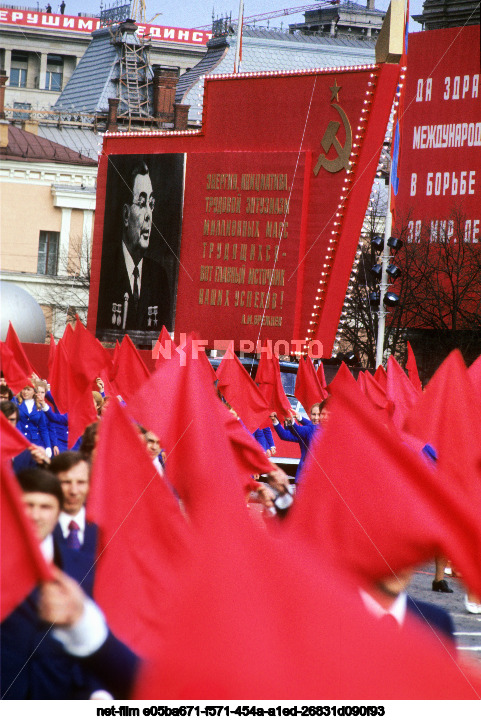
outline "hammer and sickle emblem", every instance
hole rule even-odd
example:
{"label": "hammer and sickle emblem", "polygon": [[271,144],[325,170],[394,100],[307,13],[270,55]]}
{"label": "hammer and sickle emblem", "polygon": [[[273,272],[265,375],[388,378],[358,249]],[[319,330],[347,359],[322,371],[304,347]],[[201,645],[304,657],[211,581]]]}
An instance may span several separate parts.
{"label": "hammer and sickle emblem", "polygon": [[341,123],[334,121],[330,121],[322,139],[321,144],[326,154],[333,145],[337,153],[337,158],[331,160],[327,159],[324,153],[320,154],[313,172],[317,176],[323,166],[328,172],[335,173],[339,171],[343,168],[349,168],[349,161],[352,145],[352,130],[348,119],[344,111],[339,105],[332,103],[332,107],[338,111],[344,126],[346,137],[344,147],[339,142],[336,135]]}

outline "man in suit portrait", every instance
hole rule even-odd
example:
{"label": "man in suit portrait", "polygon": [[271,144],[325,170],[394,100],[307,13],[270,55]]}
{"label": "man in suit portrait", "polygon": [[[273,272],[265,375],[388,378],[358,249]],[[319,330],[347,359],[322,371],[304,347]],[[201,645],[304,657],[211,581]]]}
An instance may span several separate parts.
{"label": "man in suit portrait", "polygon": [[[129,331],[147,331],[158,332],[163,325],[170,329],[172,325],[172,295],[168,275],[159,256],[159,250],[152,241],[152,233],[154,226],[154,210],[161,194],[153,190],[152,171],[143,156],[134,156],[129,166],[126,161],[120,164],[116,174],[109,175],[108,202],[106,206],[102,260],[97,321],[98,329],[117,332],[120,336]],[[116,225],[110,214],[115,211],[120,215],[121,230]],[[155,229],[170,248],[161,230]],[[162,190],[162,202],[168,203]]]}
{"label": "man in suit portrait", "polygon": [[90,463],[82,454],[74,451],[66,451],[56,456],[50,466],[50,470],[57,478],[60,483],[62,494],[62,506],[58,521],[53,533],[54,539],[58,545],[72,550],[71,559],[76,568],[75,577],[81,580],[83,590],[92,596],[94,577],[98,531],[97,525],[86,520],[86,514],[85,505],[90,488]]}

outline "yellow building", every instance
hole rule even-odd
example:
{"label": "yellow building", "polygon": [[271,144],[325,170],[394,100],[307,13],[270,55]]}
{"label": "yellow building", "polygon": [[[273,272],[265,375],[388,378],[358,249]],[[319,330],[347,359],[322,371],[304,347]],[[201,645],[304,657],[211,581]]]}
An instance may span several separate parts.
{"label": "yellow building", "polygon": [[[97,162],[66,147],[41,137],[35,133],[1,119],[0,124],[0,202],[1,280],[11,282],[27,290],[40,304],[46,317],[47,329],[57,337],[62,335],[66,320],[74,316],[76,312],[85,320],[88,301],[91,244],[95,205]],[[30,130],[35,130],[35,125],[30,124]]]}

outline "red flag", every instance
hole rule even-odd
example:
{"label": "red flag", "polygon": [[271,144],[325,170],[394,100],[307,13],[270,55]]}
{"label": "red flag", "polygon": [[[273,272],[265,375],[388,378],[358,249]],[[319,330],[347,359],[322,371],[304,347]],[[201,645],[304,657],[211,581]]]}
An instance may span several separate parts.
{"label": "red flag", "polygon": [[255,380],[267,403],[269,410],[275,412],[281,422],[291,417],[292,409],[283,387],[280,371],[279,361],[277,357],[272,354],[269,358],[266,353],[261,353]]}
{"label": "red flag", "polygon": [[317,371],[317,376],[319,380],[321,387],[324,390],[326,398],[328,395],[327,386],[323,365],[321,360],[319,364]]}
{"label": "red flag", "polygon": [[233,350],[233,343],[231,342],[216,372],[218,380],[217,389],[234,409],[250,432],[254,432],[258,428],[267,426],[269,420],[269,409],[266,403],[266,399],[242,365]]}
{"label": "red flag", "polygon": [[[225,430],[225,412],[215,392],[210,375],[204,364],[193,358],[192,340],[185,345],[183,359],[175,357],[162,363],[130,401],[127,408],[131,416],[158,435],[167,453],[166,471],[169,479],[179,493],[191,517],[201,510],[211,509],[214,514],[217,507],[217,483],[219,475],[229,474],[231,495],[243,498],[243,483],[239,480],[232,449]],[[163,412],[159,412],[159,398],[162,399]]]}
{"label": "red flag", "polygon": [[331,382],[328,387],[329,392],[332,393],[340,386],[344,386],[347,388],[357,388],[357,384],[347,366],[344,362],[342,362],[334,378]]}
{"label": "red flag", "polygon": [[381,364],[376,370],[374,374],[375,379],[381,387],[385,390],[387,389],[387,375],[385,370],[383,366]]}
{"label": "red flag", "polygon": [[319,403],[329,395],[322,388],[314,368],[312,361],[309,357],[305,358],[301,356],[299,360],[299,364],[296,379],[294,395],[308,412],[314,403]]}
{"label": "red flag", "polygon": [[113,632],[140,655],[145,655],[151,647],[151,636],[159,640],[164,625],[168,625],[175,577],[185,565],[184,554],[189,530],[173,492],[154,467],[136,430],[115,397],[107,409],[100,428],[87,511],[88,517],[99,525],[100,534],[94,593],[95,598],[106,614]]}
{"label": "red flag", "polygon": [[476,396],[478,399],[478,404],[481,404],[481,354],[470,366],[468,370],[468,374],[472,383]]}
{"label": "red flag", "polygon": [[408,356],[406,364],[406,369],[408,372],[410,380],[416,390],[422,393],[422,385],[419,376],[415,357],[410,344],[408,340],[407,345]]}
{"label": "red flag", "polygon": [[172,355],[175,350],[176,346],[164,324],[161,330],[159,337],[152,351],[153,357],[156,361],[155,365],[156,369],[161,362],[166,358],[172,358]]}
{"label": "red flag", "polygon": [[29,377],[33,374],[37,376],[38,375],[28,359],[11,322],[10,321],[5,342],[6,346],[11,350],[17,363],[21,368],[24,373],[24,376]]}
{"label": "red flag", "polygon": [[56,345],[54,337],[52,333],[50,335],[49,353],[48,360],[48,378],[50,378],[52,374],[52,370],[54,366],[55,361],[56,349]]}
{"label": "red flag", "polygon": [[386,395],[394,404],[394,410],[392,418],[396,427],[402,428],[405,417],[411,407],[419,400],[420,392],[416,390],[404,371],[392,355],[388,358],[387,365],[387,382]]}
{"label": "red flag", "polygon": [[[1,519],[1,571],[0,588],[1,592],[0,603],[0,621],[4,620],[23,600],[39,582],[52,580],[52,574],[41,552],[38,542],[35,537],[32,526],[23,509],[20,490],[19,486],[10,469],[9,463],[3,462],[1,468],[1,501],[0,505]],[[2,436],[3,434],[3,415],[2,417]]]}
{"label": "red flag", "polygon": [[98,418],[90,386],[70,385],[69,394],[68,426],[69,438],[69,447],[72,447],[84,432],[86,427],[92,423],[97,421]]}
{"label": "red flag", "polygon": [[31,444],[22,433],[19,432],[7,419],[3,413],[0,413],[1,448],[1,457],[2,461],[6,459],[12,458],[28,448],[30,448]]}
{"label": "red flag", "polygon": [[7,346],[5,342],[0,341],[1,364],[1,368],[8,386],[12,391],[15,394],[19,393],[29,380],[21,367],[17,362],[12,351]]}
{"label": "red flag", "polygon": [[440,468],[458,479],[459,484],[469,490],[474,482],[481,486],[481,413],[479,405],[474,401],[475,393],[460,351],[455,349],[441,365],[429,382],[423,394],[415,405],[409,412],[405,420],[405,429],[413,435],[434,447],[437,453]]}
{"label": "red flag", "polygon": [[365,579],[375,580],[439,555],[451,558],[462,571],[470,588],[481,590],[481,575],[479,561],[481,554],[481,484],[472,485],[468,494],[456,478],[446,476],[430,465],[420,453],[415,453],[395,434],[378,422],[375,412],[365,403],[358,388],[339,385],[334,391],[329,422],[320,440],[311,443],[309,460],[305,470],[302,491],[288,521],[307,538],[315,540],[319,552]]}
{"label": "red flag", "polygon": [[63,337],[57,345],[55,351],[52,364],[49,363],[49,374],[48,378],[54,400],[58,408],[61,413],[67,413],[69,409],[69,388],[72,382],[70,379],[70,367],[65,344]]}
{"label": "red flag", "polygon": [[370,400],[374,408],[383,416],[379,420],[384,423],[391,422],[394,411],[394,403],[387,398],[385,391],[372,375],[367,372],[364,375],[364,387],[363,391],[366,396]]}
{"label": "red flag", "polygon": [[103,369],[111,369],[112,361],[109,353],[101,344],[83,325],[78,316],[77,317],[75,327],[70,339],[66,345],[67,354],[73,366],[73,371],[77,378],[83,377],[86,382],[90,385],[99,375]]}
{"label": "red flag", "polygon": [[[182,575],[183,584],[169,590],[175,598],[154,662],[143,666],[135,696],[140,699],[174,698],[179,699],[264,699],[375,698],[476,697],[481,684],[474,672],[462,671],[428,634],[408,626],[402,634],[386,634],[363,607],[357,590],[324,559],[320,564],[307,542],[304,546],[291,536],[272,539],[249,521],[237,497],[234,505],[229,479],[232,468],[217,475],[217,512],[205,523],[199,524],[192,549],[192,558]],[[152,645],[159,642],[154,635]]]}
{"label": "red flag", "polygon": [[116,356],[116,360],[115,365],[112,369],[111,381],[117,389],[118,394],[125,400],[135,393],[142,384],[150,375],[146,366],[136,348],[127,334],[123,338],[122,342]]}

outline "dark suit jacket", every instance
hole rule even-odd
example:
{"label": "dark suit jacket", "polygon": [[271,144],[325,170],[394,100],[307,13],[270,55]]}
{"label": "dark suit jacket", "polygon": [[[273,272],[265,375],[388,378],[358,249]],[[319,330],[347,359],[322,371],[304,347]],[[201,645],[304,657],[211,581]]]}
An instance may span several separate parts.
{"label": "dark suit jacket", "polygon": [[[43,622],[37,614],[38,589],[35,589],[1,624],[1,697],[8,699],[87,699],[93,691],[104,686],[89,672],[86,672],[79,660],[67,654],[60,643],[52,636],[50,624]],[[74,555],[80,553],[57,545],[54,538],[55,564],[79,582],[78,572],[82,572]]]}
{"label": "dark suit jacket", "polygon": [[98,529],[97,525],[87,520],[85,529],[83,545],[79,550],[75,551],[68,548],[59,523],[55,528],[53,534],[55,546],[60,549],[63,556],[68,558],[68,572],[82,587],[85,593],[92,597],[95,572],[95,566],[98,535]]}
{"label": "dark suit jacket", "polygon": [[427,623],[436,630],[440,631],[454,643],[454,627],[452,619],[449,613],[442,608],[433,604],[411,599],[408,595],[407,600],[407,611],[415,616],[424,623]]}
{"label": "dark suit jacket", "polygon": [[[107,267],[102,266],[102,271],[99,292],[97,323],[97,328],[121,331],[124,311],[124,295],[128,293],[128,310],[125,330],[159,331],[164,324],[169,331],[172,325],[170,288],[166,272],[162,265],[148,256],[144,257],[142,265],[142,274],[140,288],[140,295],[137,310],[135,308],[131,287],[122,251],[122,245],[120,245],[120,251],[114,261]],[[119,316],[115,317],[112,308],[113,303],[121,306],[120,315],[121,324],[117,323]],[[157,307],[157,314],[149,316],[148,307]]]}

